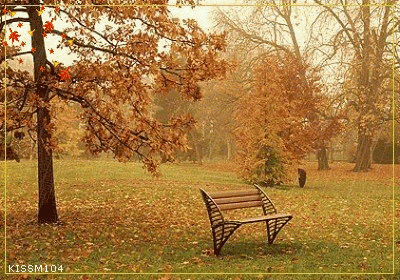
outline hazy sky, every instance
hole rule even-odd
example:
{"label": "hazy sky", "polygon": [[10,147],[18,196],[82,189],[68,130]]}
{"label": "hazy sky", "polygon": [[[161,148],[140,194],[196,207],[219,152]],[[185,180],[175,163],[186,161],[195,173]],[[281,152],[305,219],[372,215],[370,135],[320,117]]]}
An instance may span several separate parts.
{"label": "hazy sky", "polygon": [[[172,17],[176,17],[182,19],[187,18],[191,18],[195,19],[203,30],[210,32],[213,28],[215,24],[213,20],[213,14],[218,6],[225,10],[234,9],[242,16],[244,15],[252,9],[251,7],[242,7],[248,3],[253,3],[256,1],[234,0],[200,0],[200,5],[193,8],[188,6],[179,8],[173,5],[169,7]],[[57,50],[56,47],[59,41],[57,36],[48,35],[46,39],[46,46],[48,50],[47,56],[50,61],[55,60],[62,62],[66,65],[70,64],[77,57],[66,53],[68,49],[61,50]],[[313,10],[318,9],[317,7],[305,6],[294,9],[299,11],[297,22],[299,22],[298,26],[295,26],[300,45],[304,45],[306,38],[303,36],[308,32],[304,32],[308,29],[306,26],[307,19],[312,18]],[[26,42],[25,50],[30,50],[30,37],[27,31],[28,23],[24,23],[23,28],[17,28],[16,24],[11,27],[14,29],[19,29],[21,34],[20,41]],[[60,30],[69,26],[69,25],[61,20],[57,20],[54,24]],[[49,20],[48,16],[44,13],[43,15],[44,21]],[[26,61],[31,60],[30,55],[23,58]],[[55,49],[53,54],[48,53],[50,49]],[[29,67],[30,65],[23,63],[21,66]],[[306,2],[306,0],[298,2]]]}
{"label": "hazy sky", "polygon": [[188,18],[192,18],[196,20],[201,28],[206,31],[210,31],[210,30],[213,26],[211,19],[212,15],[212,11],[215,10],[215,7],[205,6],[199,6],[194,8],[188,7],[184,7],[178,8],[174,7],[170,7],[171,14],[175,17],[177,17],[181,19]]}

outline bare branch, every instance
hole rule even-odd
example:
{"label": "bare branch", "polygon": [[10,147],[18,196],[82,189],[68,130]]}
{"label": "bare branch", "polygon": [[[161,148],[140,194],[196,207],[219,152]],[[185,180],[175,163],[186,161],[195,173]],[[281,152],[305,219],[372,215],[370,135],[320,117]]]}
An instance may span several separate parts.
{"label": "bare branch", "polygon": [[23,51],[25,52],[14,53],[16,54],[11,54],[7,53],[5,57],[3,57],[0,59],[0,63],[6,60],[6,59],[10,59],[15,57],[28,54],[32,54],[32,52],[30,51]]}
{"label": "bare branch", "polygon": [[0,22],[0,30],[1,30],[7,25],[18,22],[29,22],[29,18],[10,18],[12,19],[8,19]]}
{"label": "bare branch", "polygon": [[323,4],[318,0],[314,0],[317,4],[325,8],[337,21],[345,32],[347,36],[354,48],[358,56],[361,57],[361,46],[358,44],[350,33],[348,27],[347,29],[346,25],[333,10],[331,6]]}

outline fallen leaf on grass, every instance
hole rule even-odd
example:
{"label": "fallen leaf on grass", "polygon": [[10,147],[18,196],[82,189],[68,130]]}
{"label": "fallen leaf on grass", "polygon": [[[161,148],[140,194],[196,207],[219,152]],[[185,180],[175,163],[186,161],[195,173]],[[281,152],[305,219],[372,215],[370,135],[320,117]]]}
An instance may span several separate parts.
{"label": "fallen leaf on grass", "polygon": [[205,249],[203,249],[202,252],[202,256],[213,256],[214,254],[214,253],[213,249],[209,248]]}

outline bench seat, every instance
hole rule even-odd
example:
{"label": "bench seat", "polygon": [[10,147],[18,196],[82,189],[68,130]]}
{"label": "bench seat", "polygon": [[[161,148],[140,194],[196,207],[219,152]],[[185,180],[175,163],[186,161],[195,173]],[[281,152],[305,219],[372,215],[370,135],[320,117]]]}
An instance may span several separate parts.
{"label": "bench seat", "polygon": [[250,223],[260,222],[265,221],[274,220],[287,217],[291,214],[274,214],[272,215],[262,216],[253,218],[249,218],[238,220],[230,220],[230,222],[238,222],[243,224]]}

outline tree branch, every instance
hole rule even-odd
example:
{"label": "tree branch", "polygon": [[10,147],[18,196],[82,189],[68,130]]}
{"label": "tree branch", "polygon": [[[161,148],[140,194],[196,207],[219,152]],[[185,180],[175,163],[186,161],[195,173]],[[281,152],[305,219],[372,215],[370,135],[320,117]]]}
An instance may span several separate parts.
{"label": "tree branch", "polygon": [[12,19],[1,21],[0,24],[0,30],[2,30],[5,26],[6,25],[18,22],[29,22],[29,18],[10,18]]}
{"label": "tree branch", "polygon": [[14,54],[6,54],[6,56],[4,58],[0,59],[0,63],[6,60],[7,59],[13,58],[14,57],[23,55],[28,54],[32,54],[32,52],[30,51],[23,51],[25,52],[21,52]]}
{"label": "tree branch", "polygon": [[[91,45],[92,44],[85,44],[76,40],[74,40],[70,37],[65,35],[66,34],[62,32],[57,30],[52,30],[51,33],[61,36],[64,35],[67,40],[72,40],[74,41],[71,43],[73,44],[80,47],[87,48],[94,50],[96,50],[104,53],[108,53],[113,55],[127,58],[131,59],[135,61],[139,64],[143,65],[145,64],[134,56],[123,53],[120,53],[116,51]],[[144,65],[146,66],[148,66],[149,65]]]}
{"label": "tree branch", "polygon": [[360,47],[362,46],[358,45],[358,44],[351,35],[348,28],[346,26],[336,13],[334,12],[330,6],[322,4],[319,0],[314,0],[314,2],[323,7],[335,18],[345,32],[348,38],[354,47],[358,56],[361,57],[361,52]]}
{"label": "tree branch", "polygon": [[109,41],[107,37],[94,29],[87,26],[83,23],[77,18],[70,13],[64,10],[59,10],[64,13],[77,22],[78,24],[84,28],[85,28],[97,35],[107,42],[109,44],[115,47],[115,43],[114,45],[111,41]]}

